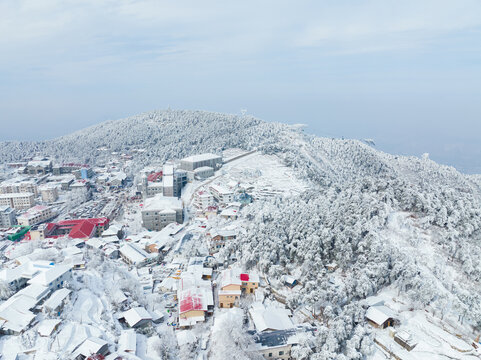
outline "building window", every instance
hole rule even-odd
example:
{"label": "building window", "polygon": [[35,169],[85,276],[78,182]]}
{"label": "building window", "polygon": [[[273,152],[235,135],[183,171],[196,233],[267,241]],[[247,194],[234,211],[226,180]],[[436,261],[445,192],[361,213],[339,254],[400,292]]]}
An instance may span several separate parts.
{"label": "building window", "polygon": [[268,357],[272,357],[272,355],[274,354],[270,353],[269,352]]}
{"label": "building window", "polygon": [[280,356],[284,355],[284,351],[279,351],[279,356]]}

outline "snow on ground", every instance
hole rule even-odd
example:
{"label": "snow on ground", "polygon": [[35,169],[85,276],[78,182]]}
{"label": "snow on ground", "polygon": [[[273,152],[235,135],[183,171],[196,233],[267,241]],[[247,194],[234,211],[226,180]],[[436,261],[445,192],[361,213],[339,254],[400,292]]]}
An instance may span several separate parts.
{"label": "snow on ground", "polygon": [[220,175],[217,180],[227,183],[230,181],[239,182],[245,187],[253,186],[253,193],[254,197],[262,198],[270,195],[277,194],[293,195],[298,194],[307,189],[307,184],[297,177],[294,170],[283,165],[278,157],[274,155],[264,155],[255,153],[226,164],[218,171]]}
{"label": "snow on ground", "polygon": [[[386,306],[395,312],[399,324],[393,328],[381,329],[373,329],[374,335],[377,340],[388,349],[404,360],[447,359],[458,359],[462,360],[479,359],[479,355],[471,345],[471,340],[459,334],[459,329],[455,329],[444,321],[436,317],[424,310],[412,310],[408,305],[408,301],[399,296],[397,290],[392,287],[388,287],[376,296],[376,299],[384,301]],[[408,351],[395,342],[390,332],[407,331],[417,344],[413,350]],[[368,360],[372,360],[387,359],[389,356],[384,348],[376,344],[376,351]]]}
{"label": "snow on ground", "polygon": [[374,360],[385,358],[389,358],[389,355],[384,355],[387,349],[404,360],[448,359],[458,359],[462,360],[479,359],[479,354],[477,354],[472,346],[456,336],[454,333],[449,332],[449,329],[444,329],[442,324],[436,324],[431,315],[423,311],[415,311],[410,313],[405,312],[400,315],[403,319],[401,326],[395,328],[395,331],[403,330],[409,332],[414,340],[418,344],[410,351],[405,349],[397,343],[394,340],[390,335],[391,328],[383,329],[378,329],[374,331],[376,341],[381,343],[385,349],[383,349],[377,344],[376,351],[369,359]]}
{"label": "snow on ground", "polygon": [[96,296],[88,289],[81,289],[77,294],[77,298],[74,304],[73,310],[71,314],[71,320],[84,324],[100,324],[101,322],[100,316],[101,318],[102,313],[105,309],[100,299]]}

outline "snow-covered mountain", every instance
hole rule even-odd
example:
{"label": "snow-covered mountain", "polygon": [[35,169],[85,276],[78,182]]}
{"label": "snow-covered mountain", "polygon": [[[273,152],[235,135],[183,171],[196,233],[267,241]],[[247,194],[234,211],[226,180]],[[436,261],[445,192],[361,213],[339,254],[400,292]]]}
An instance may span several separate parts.
{"label": "snow-covered mountain", "polygon": [[[240,241],[232,243],[223,250],[226,255],[234,253],[249,267],[256,267],[275,280],[286,274],[294,274],[303,285],[301,291],[292,294],[287,300],[292,307],[309,305],[325,324],[316,334],[315,348],[307,351],[315,352],[318,359],[329,359],[342,354],[353,359],[369,352],[369,335],[362,325],[363,313],[359,301],[390,286],[405,294],[411,301],[414,307],[453,317],[478,331],[481,327],[481,182],[480,176],[467,176],[450,167],[438,164],[426,158],[396,156],[381,152],[359,141],[321,138],[305,134],[296,127],[274,123],[267,123],[252,117],[195,111],[179,111],[165,110],[103,123],[54,140],[42,142],[14,142],[0,143],[0,162],[19,160],[37,154],[51,156],[59,161],[78,160],[95,163],[114,152],[131,152],[139,166],[206,151],[215,152],[234,147],[276,155],[308,183],[310,189],[299,196],[274,198],[253,203],[244,210],[250,223]],[[340,282],[326,274],[325,265],[336,262],[344,277]]]}

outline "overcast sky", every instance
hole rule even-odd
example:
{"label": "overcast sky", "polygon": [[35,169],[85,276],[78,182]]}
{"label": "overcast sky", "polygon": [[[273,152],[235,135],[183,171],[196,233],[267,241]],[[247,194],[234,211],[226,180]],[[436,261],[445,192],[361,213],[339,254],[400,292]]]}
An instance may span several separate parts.
{"label": "overcast sky", "polygon": [[378,148],[393,153],[421,156],[425,152],[434,160],[458,167],[461,171],[481,173],[481,0],[281,1],[159,1],[89,0],[77,1],[55,0],[0,0],[0,140],[48,139],[106,120],[119,118],[154,109],[199,109],[233,113],[246,109],[248,113],[268,121],[308,124],[308,131],[323,136],[374,139]]}

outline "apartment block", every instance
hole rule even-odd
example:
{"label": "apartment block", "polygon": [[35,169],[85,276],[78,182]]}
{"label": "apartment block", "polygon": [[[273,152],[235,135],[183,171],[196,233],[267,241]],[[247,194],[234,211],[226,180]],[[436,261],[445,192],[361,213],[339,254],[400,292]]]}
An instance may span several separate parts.
{"label": "apartment block", "polygon": [[35,205],[34,197],[34,193],[11,193],[7,194],[0,194],[0,206],[7,206],[13,208],[17,210],[29,209]]}

